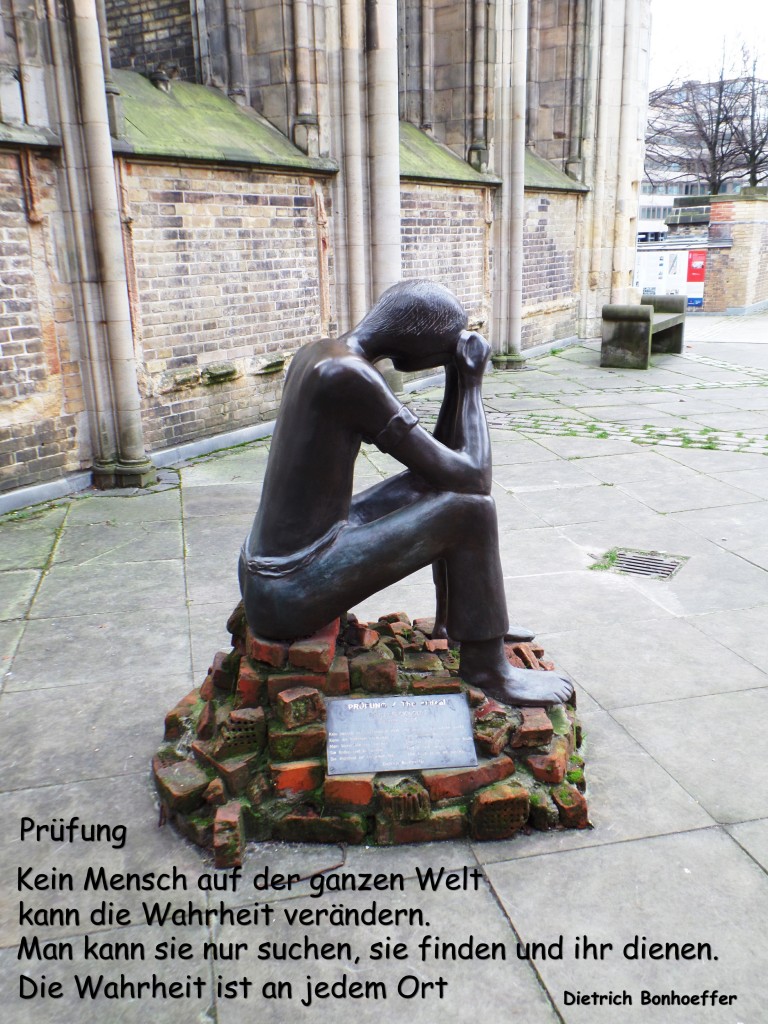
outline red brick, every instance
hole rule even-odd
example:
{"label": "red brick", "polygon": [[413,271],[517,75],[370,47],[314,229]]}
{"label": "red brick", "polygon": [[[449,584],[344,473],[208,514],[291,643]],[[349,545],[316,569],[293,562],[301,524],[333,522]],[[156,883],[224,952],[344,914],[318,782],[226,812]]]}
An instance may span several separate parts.
{"label": "red brick", "polygon": [[186,759],[168,765],[157,767],[155,771],[155,780],[162,801],[173,811],[189,813],[200,805],[210,780],[206,774],[194,761]]}
{"label": "red brick", "polygon": [[501,716],[506,717],[507,711],[507,707],[499,703],[492,698],[487,698],[484,703],[475,710],[475,717],[478,721],[492,716]]}
{"label": "red brick", "polygon": [[413,628],[423,633],[428,637],[431,637],[432,632],[434,631],[435,623],[434,617],[423,617],[413,619]]}
{"label": "red brick", "polygon": [[217,757],[213,752],[213,744],[205,741],[194,741],[191,745],[192,753],[199,762],[214,769],[224,781],[229,792],[233,795],[243,791],[247,786],[259,759],[259,752],[253,752],[226,757]]}
{"label": "red brick", "polygon": [[210,782],[203,795],[204,801],[210,806],[217,806],[225,804],[228,798],[226,792],[223,781],[218,777]]}
{"label": "red brick", "polygon": [[356,808],[369,808],[374,798],[374,774],[359,774],[358,775],[326,776],[323,789],[326,803],[333,806]]}
{"label": "red brick", "polygon": [[262,751],[266,741],[266,721],[263,707],[251,708],[234,708],[221,726],[219,742],[217,746],[218,753],[223,756],[229,756]]}
{"label": "red brick", "polygon": [[376,831],[376,842],[383,844],[397,844],[433,841],[460,838],[466,834],[468,826],[466,815],[460,807],[449,807],[436,810],[426,819],[413,822],[404,822],[377,820]]}
{"label": "red brick", "polygon": [[583,794],[569,784],[564,784],[552,789],[552,797],[557,807],[561,824],[567,828],[583,829],[590,827],[587,802]]}
{"label": "red brick", "polygon": [[390,613],[380,616],[379,622],[396,623],[401,623],[410,629],[411,625],[411,621],[407,613],[401,611],[399,612]]}
{"label": "red brick", "polygon": [[214,657],[213,663],[209,669],[209,673],[212,677],[213,684],[216,689],[228,691],[232,689],[233,677],[231,652],[225,651],[218,651]]}
{"label": "red brick", "polygon": [[404,655],[403,664],[404,671],[414,673],[444,673],[444,667],[442,662],[437,655],[428,651],[412,651],[408,650]]}
{"label": "red brick", "polygon": [[317,723],[301,728],[289,730],[276,722],[271,722],[269,728],[268,743],[270,758],[274,761],[292,761],[318,757],[324,754],[327,743],[327,731],[323,724]]}
{"label": "red brick", "polygon": [[513,738],[511,744],[513,748],[536,746],[547,744],[551,741],[553,734],[553,729],[551,721],[543,708],[521,708],[522,721]]}
{"label": "red brick", "polygon": [[296,668],[301,668],[320,673],[327,673],[335,656],[336,646],[340,623],[338,618],[308,638],[296,641],[289,647],[288,658],[290,665]]}
{"label": "red brick", "polygon": [[426,639],[424,643],[424,648],[431,653],[439,650],[449,650],[448,639]]}
{"label": "red brick", "polygon": [[498,756],[507,744],[510,731],[513,724],[507,720],[498,723],[496,719],[492,719],[485,722],[479,722],[474,729],[474,738],[476,745],[483,754],[492,757]]}
{"label": "red brick", "polygon": [[436,676],[429,678],[414,680],[411,685],[411,689],[414,694],[438,694],[459,693],[463,692],[462,688],[461,681],[453,677],[446,676]]}
{"label": "red brick", "polygon": [[342,696],[350,693],[350,681],[349,662],[347,658],[338,654],[332,664],[327,674],[326,682],[324,691],[327,695],[336,696]]}
{"label": "red brick", "polygon": [[240,663],[236,692],[238,705],[244,707],[255,707],[265,702],[267,693],[265,670],[253,667],[245,657]]}
{"label": "red brick", "polygon": [[226,625],[227,630],[233,637],[244,638],[247,626],[245,616],[243,601],[241,600],[230,615]]}
{"label": "red brick", "polygon": [[430,816],[431,810],[429,795],[423,785],[411,776],[396,781],[394,785],[388,785],[385,781],[379,780],[377,787],[377,804],[381,817],[389,821],[412,822],[426,819]]}
{"label": "red brick", "polygon": [[486,700],[486,695],[482,690],[476,687],[469,686],[466,689],[470,706],[476,708],[480,707]]}
{"label": "red brick", "polygon": [[529,643],[519,642],[512,645],[514,652],[523,662],[525,667],[534,670],[539,669],[539,661]]}
{"label": "red brick", "polygon": [[259,806],[269,794],[271,790],[271,784],[265,773],[259,772],[253,776],[249,782],[245,792],[247,797],[253,806]]}
{"label": "red brick", "polygon": [[561,737],[555,740],[549,753],[542,755],[531,755],[526,758],[526,763],[538,781],[557,784],[562,783],[565,775],[569,753],[569,747],[567,741]]}
{"label": "red brick", "polygon": [[471,810],[471,824],[472,836],[479,840],[497,840],[509,838],[527,822],[529,811],[529,794],[524,788],[512,782],[503,782],[480,791],[474,798]]}
{"label": "red brick", "polygon": [[213,839],[215,863],[216,868],[241,866],[244,849],[244,836],[242,816],[242,807],[239,801],[231,801],[217,809],[213,827]]}
{"label": "red brick", "polygon": [[325,706],[322,697],[317,689],[305,686],[301,686],[282,691],[277,695],[274,706],[276,715],[287,729],[301,727],[325,718]]}
{"label": "red brick", "polygon": [[196,735],[201,739],[210,739],[214,736],[216,728],[216,713],[214,701],[207,701],[204,706],[197,723]]}
{"label": "red brick", "polygon": [[308,810],[285,815],[280,821],[275,823],[274,837],[288,842],[361,844],[364,840],[366,831],[364,818],[357,814],[346,814],[342,816],[319,815]]}
{"label": "red brick", "polygon": [[249,629],[246,634],[246,654],[255,661],[261,662],[276,668],[282,668],[287,662],[288,644],[282,642],[269,640],[255,636]]}
{"label": "red brick", "polygon": [[384,658],[378,651],[374,650],[351,659],[350,668],[351,681],[353,688],[383,694],[395,692],[397,681],[397,663],[392,659]]}
{"label": "red brick", "polygon": [[267,679],[267,692],[270,703],[274,704],[279,694],[283,691],[298,687],[310,687],[322,691],[327,683],[326,676],[313,674],[301,674],[287,673],[279,675],[270,675]]}
{"label": "red brick", "polygon": [[513,667],[521,668],[525,668],[526,666],[522,659],[515,653],[514,645],[510,644],[505,644],[504,647],[506,658]]}
{"label": "red brick", "polygon": [[186,730],[189,724],[191,707],[187,706],[178,705],[166,714],[164,724],[164,739],[170,741],[179,739]]}
{"label": "red brick", "polygon": [[361,647],[367,649],[374,647],[380,641],[380,634],[365,623],[357,623],[349,628],[348,634],[350,646]]}
{"label": "red brick", "polygon": [[502,780],[514,772],[514,762],[504,754],[497,758],[481,762],[477,767],[450,769],[443,769],[422,772],[423,781],[433,802],[467,795],[483,787]]}
{"label": "red brick", "polygon": [[322,762],[314,759],[284,763],[272,763],[270,766],[276,791],[285,795],[311,791],[317,788],[323,783],[324,769]]}

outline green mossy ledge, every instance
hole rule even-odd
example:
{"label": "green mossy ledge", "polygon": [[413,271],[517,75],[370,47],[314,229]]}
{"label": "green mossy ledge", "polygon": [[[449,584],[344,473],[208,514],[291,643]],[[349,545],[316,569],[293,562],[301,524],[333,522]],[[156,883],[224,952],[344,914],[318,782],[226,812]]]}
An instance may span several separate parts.
{"label": "green mossy ledge", "polygon": [[[287,645],[253,636],[239,604],[226,623],[232,638],[232,650],[218,652],[201,687],[186,695],[165,717],[165,740],[152,762],[153,775],[165,817],[186,837],[214,853],[217,867],[241,864],[246,841],[273,839],[306,842],[388,845],[471,836],[479,840],[506,839],[521,831],[590,827],[587,803],[581,728],[573,704],[548,708],[506,708],[458,677],[458,652],[444,640],[430,640],[433,620],[411,619],[403,612],[386,615],[374,623],[362,623],[349,614],[311,637]],[[332,776],[326,774],[325,698],[406,693],[430,694],[467,693],[478,757],[478,767]],[[536,643],[507,644],[507,656],[513,665],[546,671],[554,668]]]}

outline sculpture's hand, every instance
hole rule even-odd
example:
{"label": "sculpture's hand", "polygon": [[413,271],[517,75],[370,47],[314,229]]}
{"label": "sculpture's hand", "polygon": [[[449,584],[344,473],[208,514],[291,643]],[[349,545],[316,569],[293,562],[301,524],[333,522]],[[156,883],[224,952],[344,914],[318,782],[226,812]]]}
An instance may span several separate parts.
{"label": "sculpture's hand", "polygon": [[481,380],[491,353],[491,348],[487,341],[477,332],[464,331],[461,336],[457,345],[455,363],[463,379]]}

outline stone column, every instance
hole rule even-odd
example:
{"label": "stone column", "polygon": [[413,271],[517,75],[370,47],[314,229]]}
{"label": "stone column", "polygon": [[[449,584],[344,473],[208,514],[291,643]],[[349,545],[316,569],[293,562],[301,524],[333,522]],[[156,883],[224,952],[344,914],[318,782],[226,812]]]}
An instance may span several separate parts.
{"label": "stone column", "polygon": [[381,293],[401,279],[400,181],[399,160],[399,107],[397,51],[397,0],[366,0],[366,42],[368,85],[368,146],[371,206],[371,241],[373,298],[377,299]]}
{"label": "stone column", "polygon": [[494,299],[494,328],[492,342],[496,352],[511,357],[510,362],[518,361],[521,353],[525,138],[528,24],[528,0],[513,0],[513,4],[501,3],[496,6],[497,19],[496,32],[498,51],[496,66],[496,127],[494,147],[494,170],[502,179],[501,211],[496,223],[495,251],[498,255]]}
{"label": "stone column", "polygon": [[154,478],[155,472],[145,450],[130,312],[126,270],[106,96],[99,25],[94,0],[70,0],[76,68],[80,89],[81,118],[99,275],[99,280],[111,375],[112,409],[116,426],[117,444],[116,461],[96,480],[107,486],[142,486]]}

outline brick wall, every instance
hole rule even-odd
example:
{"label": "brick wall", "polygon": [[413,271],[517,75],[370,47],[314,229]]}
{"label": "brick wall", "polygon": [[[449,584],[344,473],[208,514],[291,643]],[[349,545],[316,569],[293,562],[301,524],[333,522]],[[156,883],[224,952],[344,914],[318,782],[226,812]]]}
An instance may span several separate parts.
{"label": "brick wall", "polygon": [[[135,337],[140,362],[146,445],[152,450],[272,418],[279,402],[283,373],[263,373],[265,365],[296,350],[305,341],[336,331],[329,299],[333,266],[328,254],[330,202],[325,186],[307,176],[286,176],[243,170],[127,162],[121,175],[126,212],[132,221],[125,240],[133,269],[131,285]],[[229,363],[232,379],[208,376],[221,363]]]}
{"label": "brick wall", "polygon": [[712,201],[709,239],[730,243],[730,247],[709,249],[703,309],[708,312],[720,312],[729,309],[748,309],[768,302],[768,198],[739,197],[726,201]]}
{"label": "brick wall", "polygon": [[471,322],[488,324],[490,311],[490,272],[492,255],[490,249],[490,190],[486,188],[464,187],[403,182],[401,188],[402,273],[404,278],[432,278],[452,289],[460,299],[469,313]]}
{"label": "brick wall", "polygon": [[522,342],[524,349],[577,334],[578,303],[577,286],[577,235],[581,198],[575,194],[525,191],[525,205],[523,282],[523,323]]}
{"label": "brick wall", "polygon": [[50,160],[8,152],[0,154],[0,491],[42,482],[81,468],[88,459],[87,430],[80,437],[80,417],[84,406],[71,292],[65,277],[66,262],[55,166]]}
{"label": "brick wall", "polygon": [[108,31],[111,47],[111,58],[114,67],[142,71],[156,67],[160,63],[178,66],[180,77],[189,81],[197,79],[190,0],[165,0],[161,5],[154,0],[106,0]]}

